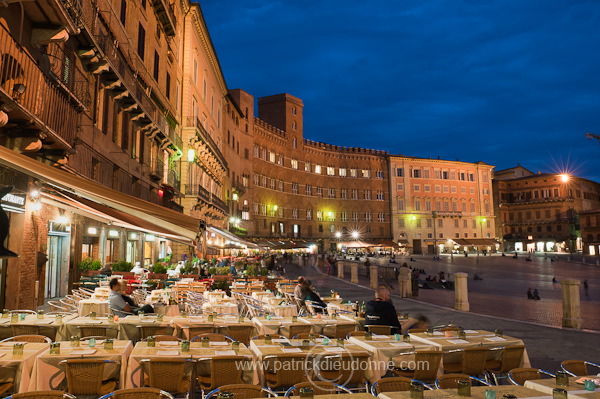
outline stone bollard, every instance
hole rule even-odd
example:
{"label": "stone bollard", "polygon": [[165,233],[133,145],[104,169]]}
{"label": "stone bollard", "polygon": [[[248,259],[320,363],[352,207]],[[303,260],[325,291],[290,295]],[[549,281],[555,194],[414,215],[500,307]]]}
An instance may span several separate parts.
{"label": "stone bollard", "polygon": [[456,310],[469,311],[468,293],[467,282],[468,277],[467,273],[455,273],[454,276],[455,302],[454,306]]}
{"label": "stone bollard", "polygon": [[581,310],[580,303],[580,281],[576,280],[561,280],[562,297],[563,311],[562,326],[571,328],[580,329],[582,328]]}
{"label": "stone bollard", "polygon": [[402,267],[399,269],[400,273],[398,279],[400,296],[403,298],[408,298],[412,297],[412,293],[411,270],[406,267]]}
{"label": "stone bollard", "polygon": [[370,277],[370,288],[375,289],[377,289],[378,285],[378,277],[379,267],[375,265],[373,265],[369,266],[370,270],[369,269]]}
{"label": "stone bollard", "polygon": [[341,279],[345,278],[344,277],[344,272],[345,262],[341,261],[338,261],[337,264],[337,277]]}
{"label": "stone bollard", "polygon": [[354,262],[352,263],[351,264],[351,283],[359,284],[357,283],[359,282],[358,275],[358,263]]}

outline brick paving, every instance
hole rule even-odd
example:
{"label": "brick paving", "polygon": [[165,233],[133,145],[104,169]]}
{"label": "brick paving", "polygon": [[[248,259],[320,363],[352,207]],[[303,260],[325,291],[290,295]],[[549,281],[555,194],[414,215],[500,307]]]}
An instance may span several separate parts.
{"label": "brick paving", "polygon": [[[500,328],[508,335],[522,338],[525,344],[533,367],[537,367],[553,372],[559,369],[561,361],[569,359],[583,359],[594,362],[600,362],[600,352],[597,348],[600,341],[600,332],[585,331],[545,326],[492,315],[488,316],[477,312],[481,306],[486,311],[494,310],[499,313],[519,315],[521,319],[530,319],[538,323],[546,319],[560,324],[560,307],[556,308],[558,301],[553,299],[543,299],[539,301],[530,301],[516,297],[508,301],[511,305],[499,306],[489,304],[499,297],[494,294],[472,293],[470,297],[472,312],[460,312],[448,307],[453,305],[453,291],[438,289],[434,290],[420,290],[418,299],[402,299],[393,294],[393,300],[398,312],[408,312],[412,318],[422,313],[428,317],[433,325],[453,323],[467,328],[492,330]],[[291,278],[295,278],[299,275],[307,276],[323,296],[333,290],[339,292],[342,298],[361,302],[373,298],[373,290],[369,289],[367,277],[360,277],[360,285],[350,284],[348,275],[346,280],[324,275],[313,267],[302,267],[289,265],[286,269],[286,275]],[[418,259],[421,265],[427,264]],[[552,307],[549,312],[545,307]],[[437,261],[434,267],[439,267]],[[427,304],[425,300],[433,302]],[[519,312],[527,316],[521,316]],[[548,314],[554,316],[542,316]]]}

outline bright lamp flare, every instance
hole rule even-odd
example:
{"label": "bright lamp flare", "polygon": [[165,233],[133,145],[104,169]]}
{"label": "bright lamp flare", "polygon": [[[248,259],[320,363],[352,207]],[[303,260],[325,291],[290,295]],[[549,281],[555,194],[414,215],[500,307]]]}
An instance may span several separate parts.
{"label": "bright lamp flare", "polygon": [[570,180],[570,176],[567,174],[560,174],[559,176],[562,182],[565,183],[569,181]]}
{"label": "bright lamp flare", "polygon": [[359,233],[355,231],[351,233],[351,237],[355,239],[357,239],[359,237]]}

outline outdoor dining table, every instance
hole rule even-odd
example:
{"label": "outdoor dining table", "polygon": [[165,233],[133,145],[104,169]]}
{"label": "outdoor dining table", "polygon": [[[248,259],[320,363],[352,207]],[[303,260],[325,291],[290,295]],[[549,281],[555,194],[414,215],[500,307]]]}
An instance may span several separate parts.
{"label": "outdoor dining table", "polygon": [[[518,398],[552,399],[552,395],[545,395],[538,391],[521,386],[511,385],[501,385],[497,386],[475,386],[471,387],[471,394],[470,398],[475,399],[485,399],[485,390],[492,390],[496,392],[496,398],[500,399],[507,394],[513,395]],[[424,390],[424,399],[463,399],[466,397],[458,395],[457,389],[437,389],[433,390]],[[410,391],[399,391],[397,392],[383,392],[378,395],[378,399],[410,399]]]}
{"label": "outdoor dining table", "polygon": [[298,316],[297,306],[290,304],[282,304],[280,305],[264,305],[264,309],[277,315],[278,316],[287,317]]}
{"label": "outdoor dining table", "polygon": [[244,317],[243,321],[240,321],[238,316],[232,315],[225,315],[213,318],[213,319],[210,323],[207,316],[199,315],[201,316],[190,316],[185,318],[181,317],[174,317],[172,320],[172,324],[175,328],[175,336],[188,339],[193,338],[188,336],[189,328],[212,325],[213,328],[217,328],[221,326],[231,325],[242,326],[255,326],[252,320],[246,317]]}
{"label": "outdoor dining table", "polygon": [[348,342],[359,346],[365,349],[371,354],[372,364],[372,377],[370,381],[372,383],[376,382],[386,374],[390,360],[393,356],[397,356],[406,353],[413,352],[417,350],[435,350],[434,345],[415,341],[408,342],[396,341],[393,335],[373,335],[371,340],[367,340],[365,336],[353,336],[349,337]]}
{"label": "outdoor dining table", "polygon": [[238,314],[239,312],[237,304],[232,302],[226,301],[228,302],[220,302],[204,303],[201,308],[206,312],[213,312],[219,314],[223,313],[234,314]]}
{"label": "outdoor dining table", "polygon": [[[243,355],[250,357],[252,354],[245,345],[240,343],[240,349],[232,351],[230,342],[210,342],[208,347],[202,347],[201,342],[191,342],[189,352],[181,352],[181,343],[176,341],[162,341],[156,343],[156,347],[148,347],[148,342],[138,342],[131,353],[129,359],[127,370],[126,388],[134,388],[139,387],[142,372],[140,362],[145,359],[160,358],[185,358],[194,360],[212,358],[218,356]],[[243,377],[244,383],[252,384],[257,382],[257,378],[254,368],[253,362],[249,362],[248,367],[244,367]],[[210,371],[207,363],[197,366],[197,375],[208,375]],[[186,368],[186,373],[191,373],[193,365],[191,364]]]}
{"label": "outdoor dining table", "polygon": [[323,328],[327,325],[357,325],[356,322],[348,319],[339,317],[334,319],[327,316],[322,316],[318,315],[317,317],[298,317],[298,320],[312,326],[312,332],[315,334],[323,334]]}
{"label": "outdoor dining table", "polygon": [[125,340],[115,340],[113,344],[113,349],[104,349],[104,344],[102,340],[98,340],[93,348],[89,347],[85,341],[81,342],[79,346],[73,348],[71,341],[60,341],[60,354],[50,354],[49,349],[45,349],[36,357],[34,366],[28,389],[29,391],[62,389],[65,381],[64,369],[59,363],[64,360],[69,359],[99,359],[116,361],[116,364],[107,364],[104,369],[104,373],[103,380],[114,378],[119,380],[121,389],[123,386],[128,359],[133,347],[131,341]]}
{"label": "outdoor dining table", "polygon": [[274,298],[275,296],[274,292],[268,291],[256,291],[251,293],[252,298],[262,302],[266,302],[270,298]]}
{"label": "outdoor dining table", "polygon": [[[119,339],[128,339],[134,342],[140,341],[140,330],[137,326],[158,326],[168,328],[173,328],[172,323],[173,317],[164,316],[162,321],[157,320],[156,314],[151,314],[142,316],[136,315],[131,315],[119,319],[118,323],[119,327]],[[172,335],[171,331],[168,335]]]}
{"label": "outdoor dining table", "polygon": [[59,323],[56,322],[55,315],[43,315],[42,319],[38,318],[38,315],[32,314],[27,314],[24,319],[19,319],[17,322],[13,323],[10,316],[7,318],[0,318],[0,340],[14,336],[12,326],[35,326],[39,327],[39,334],[42,335],[47,336],[54,340],[60,335],[60,331],[63,327],[63,323],[73,318],[77,317],[77,315],[64,315]]}
{"label": "outdoor dining table", "polygon": [[[594,375],[587,376],[569,377],[569,386],[558,386],[554,378],[531,380],[527,380],[524,385],[526,387],[541,392],[545,394],[552,395],[553,389],[557,388],[566,389],[569,398],[580,399],[600,399],[600,376]],[[592,379],[596,381],[596,389],[592,391],[585,390],[583,383],[584,379]]]}
{"label": "outdoor dining table", "polygon": [[114,338],[118,338],[120,327],[118,323],[109,323],[108,317],[99,316],[94,319],[88,316],[82,316],[80,317],[76,317],[70,320],[65,321],[58,331],[56,339],[58,341],[67,341],[74,336],[81,336],[79,327],[100,327],[107,328],[107,336]]}
{"label": "outdoor dining table", "polygon": [[[369,393],[355,393],[351,394],[337,394],[315,395],[312,397],[315,399],[374,399],[373,395]],[[300,396],[290,396],[289,399],[300,399]]]}
{"label": "outdoor dining table", "polygon": [[[264,316],[259,317],[253,317],[252,321],[255,326],[257,330],[257,335],[270,334],[278,334],[283,335],[281,329],[290,325],[293,324],[292,317],[272,316],[269,320]],[[299,321],[294,322],[299,324]]]}
{"label": "outdoor dining table", "polygon": [[[524,345],[523,340],[505,335],[502,337],[497,337],[494,332],[483,330],[465,330],[466,335],[466,339],[458,339],[456,331],[451,331],[448,337],[444,334],[448,332],[435,331],[431,337],[428,333],[410,333],[411,340],[421,342],[435,346],[436,350],[445,351],[444,362],[449,363],[459,363],[461,358],[460,352],[448,353],[448,352],[466,348],[481,347],[492,349],[516,345]],[[525,349],[520,367],[531,367],[531,364],[526,349]],[[497,351],[497,356],[501,355],[501,351]]]}
{"label": "outdoor dining table", "polygon": [[204,298],[209,302],[213,302],[226,297],[226,293],[223,291],[205,291],[203,294]]}
{"label": "outdoor dining table", "polygon": [[78,316],[84,316],[90,314],[91,312],[95,312],[99,315],[105,315],[111,313],[107,299],[91,298],[80,300],[77,305],[78,309]]}
{"label": "outdoor dining table", "polygon": [[29,387],[36,357],[40,353],[49,348],[49,343],[25,343],[22,354],[15,355],[13,352],[14,341],[10,342],[4,342],[0,343],[0,379],[5,380],[10,378],[14,379],[15,393],[27,392]]}
{"label": "outdoor dining table", "polygon": [[[318,358],[322,356],[344,354],[348,354],[355,356],[369,353],[358,345],[347,343],[342,347],[336,346],[336,340],[330,340],[326,346],[323,342],[323,339],[317,338],[311,341],[309,347],[305,348],[301,346],[303,339],[272,339],[270,344],[263,339],[255,339],[251,340],[249,349],[255,355],[257,362],[262,362],[265,356],[276,355],[280,355],[290,353],[302,353]],[[364,373],[369,380],[372,376],[372,371],[368,368]],[[262,378],[265,376],[261,376],[261,384]]]}

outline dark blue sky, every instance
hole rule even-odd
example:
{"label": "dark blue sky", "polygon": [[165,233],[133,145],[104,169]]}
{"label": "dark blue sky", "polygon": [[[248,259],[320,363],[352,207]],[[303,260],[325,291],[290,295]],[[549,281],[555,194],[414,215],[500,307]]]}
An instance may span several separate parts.
{"label": "dark blue sky", "polygon": [[534,171],[556,172],[568,169],[580,176],[600,181],[600,142],[585,139],[585,132],[600,134],[600,1],[530,0],[319,0],[201,0],[201,4],[229,89],[240,88],[257,97],[287,92],[304,100],[304,134],[306,138],[338,145],[383,149],[395,154],[486,162],[502,169],[520,164]]}

